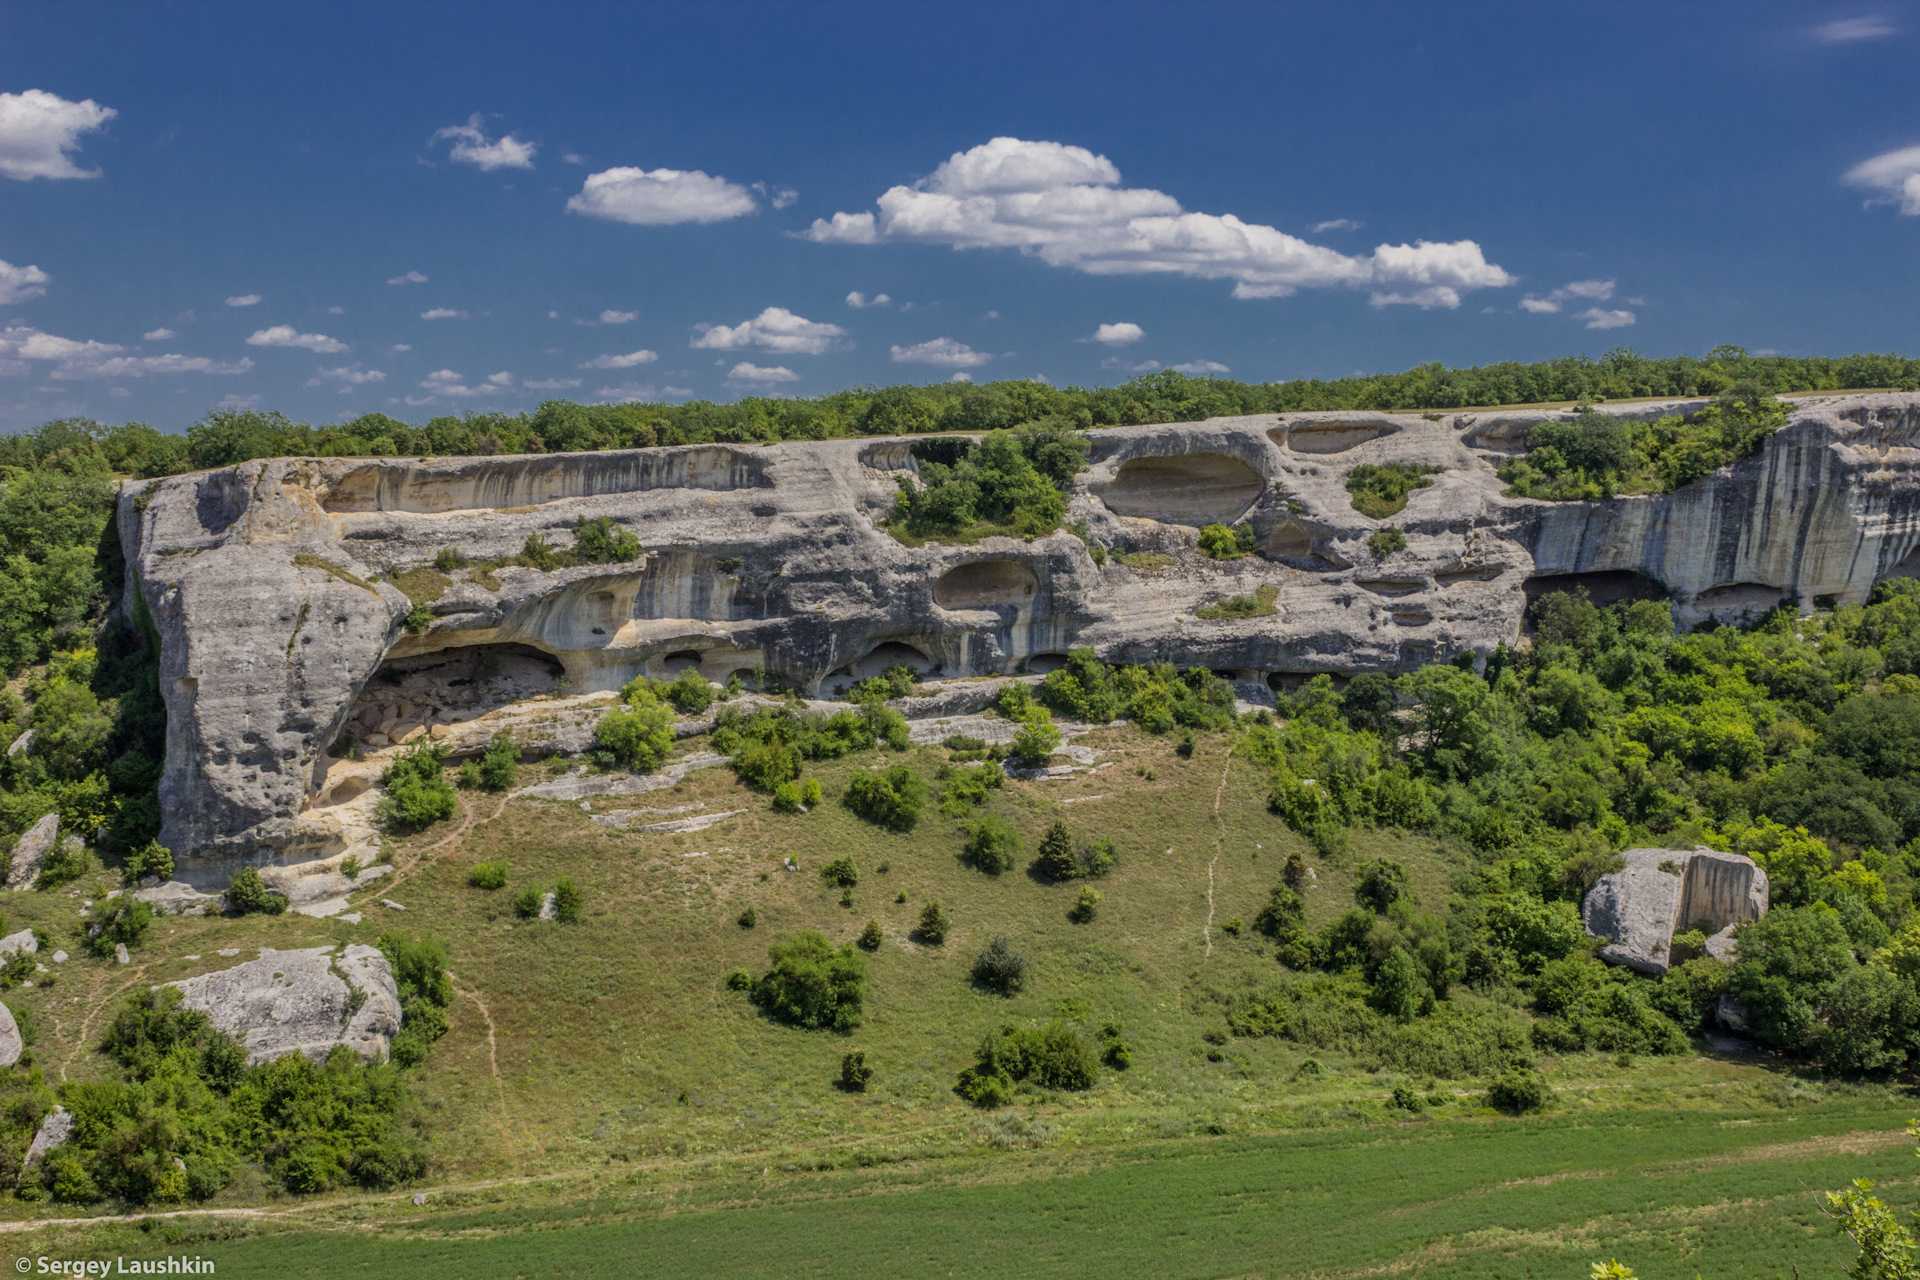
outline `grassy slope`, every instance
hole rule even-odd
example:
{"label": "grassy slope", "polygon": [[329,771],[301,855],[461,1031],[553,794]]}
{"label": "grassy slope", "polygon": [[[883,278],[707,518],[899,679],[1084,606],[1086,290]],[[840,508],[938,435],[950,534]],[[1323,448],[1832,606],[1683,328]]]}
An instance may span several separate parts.
{"label": "grassy slope", "polygon": [[[395,926],[449,940],[460,1000],[418,1083],[437,1154],[432,1209],[421,1212],[401,1197],[301,1203],[284,1227],[379,1219],[397,1239],[279,1236],[213,1246],[224,1273],[376,1274],[405,1258],[408,1271],[598,1274],[606,1259],[658,1258],[661,1270],[852,1270],[920,1258],[971,1271],[982,1240],[1036,1252],[995,1258],[1003,1271],[1094,1270],[1129,1250],[1172,1273],[1352,1269],[1402,1259],[1444,1237],[1414,1268],[1423,1274],[1527,1274],[1484,1269],[1488,1257],[1571,1258],[1616,1247],[1646,1260],[1675,1259],[1688,1239],[1717,1257],[1839,1259],[1840,1242],[1816,1222],[1817,1191],[1862,1172],[1905,1176],[1912,1164],[1895,1137],[1909,1107],[1889,1092],[1811,1086],[1747,1062],[1568,1059],[1547,1064],[1561,1099],[1547,1119],[1495,1120],[1474,1104],[1475,1081],[1442,1084],[1457,1100],[1425,1121],[1394,1119],[1382,1104],[1397,1077],[1356,1072],[1326,1053],[1323,1077],[1298,1076],[1306,1052],[1281,1041],[1205,1042],[1223,1024],[1208,994],[1266,980],[1275,970],[1261,942],[1219,928],[1254,916],[1297,840],[1264,811],[1264,781],[1214,734],[1185,762],[1162,740],[1117,727],[1081,740],[1104,751],[1104,768],[1060,783],[1011,783],[990,802],[1035,842],[1052,817],[1118,841],[1122,858],[1095,923],[1067,923],[1075,887],[1041,885],[1020,871],[994,880],[959,865],[957,823],[931,813],[911,837],[877,832],[836,804],[847,774],[879,755],[820,769],[830,802],[815,814],[783,818],[716,769],[630,804],[748,811],[704,833],[622,833],[595,825],[572,804],[464,796],[462,819],[396,846],[400,876],[363,897],[364,924],[292,920],[163,920],[131,971],[82,957],[71,941],[76,895],[23,895],[7,927],[49,926],[75,954],[53,986],[9,995],[39,1023],[39,1057],[51,1074],[92,1072],[103,1011],[125,986],[212,968],[216,948],[362,938]],[[949,1092],[982,1033],[999,1020],[1055,1016],[1125,1025],[1137,1064],[1092,1091],[984,1116]],[[847,1038],[771,1026],[721,982],[730,968],[763,968],[768,943],[803,926],[849,940],[870,917],[883,925],[864,1026]],[[1381,853],[1407,861],[1420,899],[1440,903],[1452,855],[1419,838],[1366,833],[1342,866],[1321,866],[1309,910],[1324,919],[1350,903],[1351,867]],[[1004,933],[1033,960],[1030,990],[1010,1001],[975,993],[964,975],[991,934]],[[512,893],[564,875],[585,891],[586,919],[575,927],[513,921]],[[929,897],[945,903],[956,924],[944,948],[918,948],[905,937]],[[857,1046],[878,1071],[871,1093],[852,1097],[830,1088],[841,1053]],[[816,872],[842,853],[863,873],[850,911]],[[108,1250],[155,1239],[100,1227],[60,1235],[65,1248]],[[472,861],[509,861],[511,887],[489,894],[464,883]],[[493,1238],[442,1256],[404,1238],[451,1231]],[[494,1233],[534,1223],[560,1228],[522,1240]],[[1655,1232],[1646,1210],[1664,1204],[1681,1216]],[[231,1188],[223,1204],[267,1199],[251,1184]],[[1024,1143],[1035,1124],[1047,1136],[1041,1151],[996,1150]],[[1503,1184],[1561,1170],[1565,1182]],[[752,904],[759,928],[733,923]],[[929,775],[941,753],[915,753]]]}

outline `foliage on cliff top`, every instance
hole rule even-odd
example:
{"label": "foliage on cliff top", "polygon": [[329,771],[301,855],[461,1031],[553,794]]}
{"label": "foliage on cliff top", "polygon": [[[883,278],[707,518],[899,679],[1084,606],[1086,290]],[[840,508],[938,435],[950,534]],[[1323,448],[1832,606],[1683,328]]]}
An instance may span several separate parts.
{"label": "foliage on cliff top", "polygon": [[954,454],[951,461],[922,459],[918,485],[902,478],[891,528],[904,541],[972,541],[995,534],[1034,538],[1057,530],[1066,512],[1066,492],[1074,474],[1086,465],[1090,447],[1084,436],[1067,424],[1055,422],[1008,431],[992,431],[976,444],[961,442],[939,452]]}
{"label": "foliage on cliff top", "polygon": [[1787,422],[1788,406],[1749,385],[1719,398],[1695,415],[1669,415],[1650,422],[1630,421],[1588,410],[1568,421],[1541,423],[1530,432],[1527,453],[1502,466],[1500,475],[1516,496],[1562,500],[1604,499],[1615,495],[1669,492],[1756,452],[1767,437]]}

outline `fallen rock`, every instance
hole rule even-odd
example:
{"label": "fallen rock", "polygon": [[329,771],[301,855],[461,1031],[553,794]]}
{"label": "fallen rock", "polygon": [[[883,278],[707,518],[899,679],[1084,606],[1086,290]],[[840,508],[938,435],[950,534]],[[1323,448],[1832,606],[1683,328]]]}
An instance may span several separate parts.
{"label": "fallen rock", "polygon": [[557,895],[553,892],[549,891],[543,894],[538,914],[538,919],[545,921],[557,920]]}
{"label": "fallen rock", "polygon": [[153,886],[135,890],[134,895],[137,899],[146,902],[160,915],[177,916],[202,916],[220,911],[223,906],[223,896],[219,894],[205,893],[182,881],[170,880]]}
{"label": "fallen rock", "polygon": [[71,1135],[74,1123],[72,1115],[62,1106],[57,1105],[42,1119],[23,1161],[24,1168],[30,1169],[37,1165],[48,1153],[64,1144]]}
{"label": "fallen rock", "polygon": [[1769,904],[1766,873],[1749,858],[1700,847],[1690,850],[1639,848],[1624,852],[1622,869],[1603,876],[1585,896],[1582,919],[1589,934],[1608,940],[1599,950],[1600,958],[1657,977],[1670,968],[1673,934],[1698,929],[1708,934],[1706,953],[1721,959],[1731,959],[1735,927],[1763,916]]}
{"label": "fallen rock", "polygon": [[284,951],[263,948],[258,959],[171,984],[183,992],[183,1005],[207,1013],[216,1028],[238,1040],[247,1050],[249,1063],[268,1061],[296,1051],[318,1060],[342,1044],[369,1060],[383,1059],[402,1022],[397,991],[386,957],[374,947],[351,943],[336,957],[333,946]]}
{"label": "fallen rock", "polygon": [[117,964],[124,966],[130,964],[130,955],[127,948],[124,943],[116,943],[115,948],[115,959]]}
{"label": "fallen rock", "polygon": [[28,729],[16,737],[11,743],[5,753],[8,758],[18,756],[30,748],[35,735],[33,729]]}
{"label": "fallen rock", "polygon": [[47,813],[22,835],[13,848],[5,882],[6,889],[29,889],[37,878],[47,856],[55,846],[59,837],[59,817],[57,813]]}
{"label": "fallen rock", "polygon": [[0,959],[15,952],[24,952],[28,954],[36,954],[39,948],[38,939],[30,928],[0,938]]}
{"label": "fallen rock", "polygon": [[387,909],[400,912],[404,912],[408,909],[403,905],[389,898],[382,898],[379,903]]}
{"label": "fallen rock", "polygon": [[57,965],[65,963],[69,957],[67,952],[63,950],[57,950],[52,953],[51,958],[52,962]]}
{"label": "fallen rock", "polygon": [[0,1067],[12,1066],[20,1060],[25,1048],[24,1040],[11,1010],[0,1002]]}

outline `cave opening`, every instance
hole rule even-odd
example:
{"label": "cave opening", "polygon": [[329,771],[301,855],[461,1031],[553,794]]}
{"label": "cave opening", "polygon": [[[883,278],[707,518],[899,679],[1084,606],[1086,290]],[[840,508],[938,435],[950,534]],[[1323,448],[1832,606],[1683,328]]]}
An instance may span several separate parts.
{"label": "cave opening", "polygon": [[514,703],[563,691],[567,687],[564,666],[553,655],[524,644],[502,643],[463,646],[387,660],[369,679],[347,715],[343,735],[359,746],[377,749],[417,736],[415,730],[469,720]]}

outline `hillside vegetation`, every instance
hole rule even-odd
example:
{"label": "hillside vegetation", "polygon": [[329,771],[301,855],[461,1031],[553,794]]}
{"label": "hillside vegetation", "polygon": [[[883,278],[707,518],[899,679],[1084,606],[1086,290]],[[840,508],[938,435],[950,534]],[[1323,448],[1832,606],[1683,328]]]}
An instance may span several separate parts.
{"label": "hillside vegetation", "polygon": [[1669,492],[1756,452],[1768,436],[1786,423],[1789,407],[1757,389],[1749,387],[1720,397],[1702,411],[1689,415],[1667,415],[1651,421],[1628,421],[1587,409],[1567,422],[1543,422],[1530,431],[1526,453],[1501,467],[1500,476],[1518,496],[1564,500],[1592,500],[1627,494]]}

